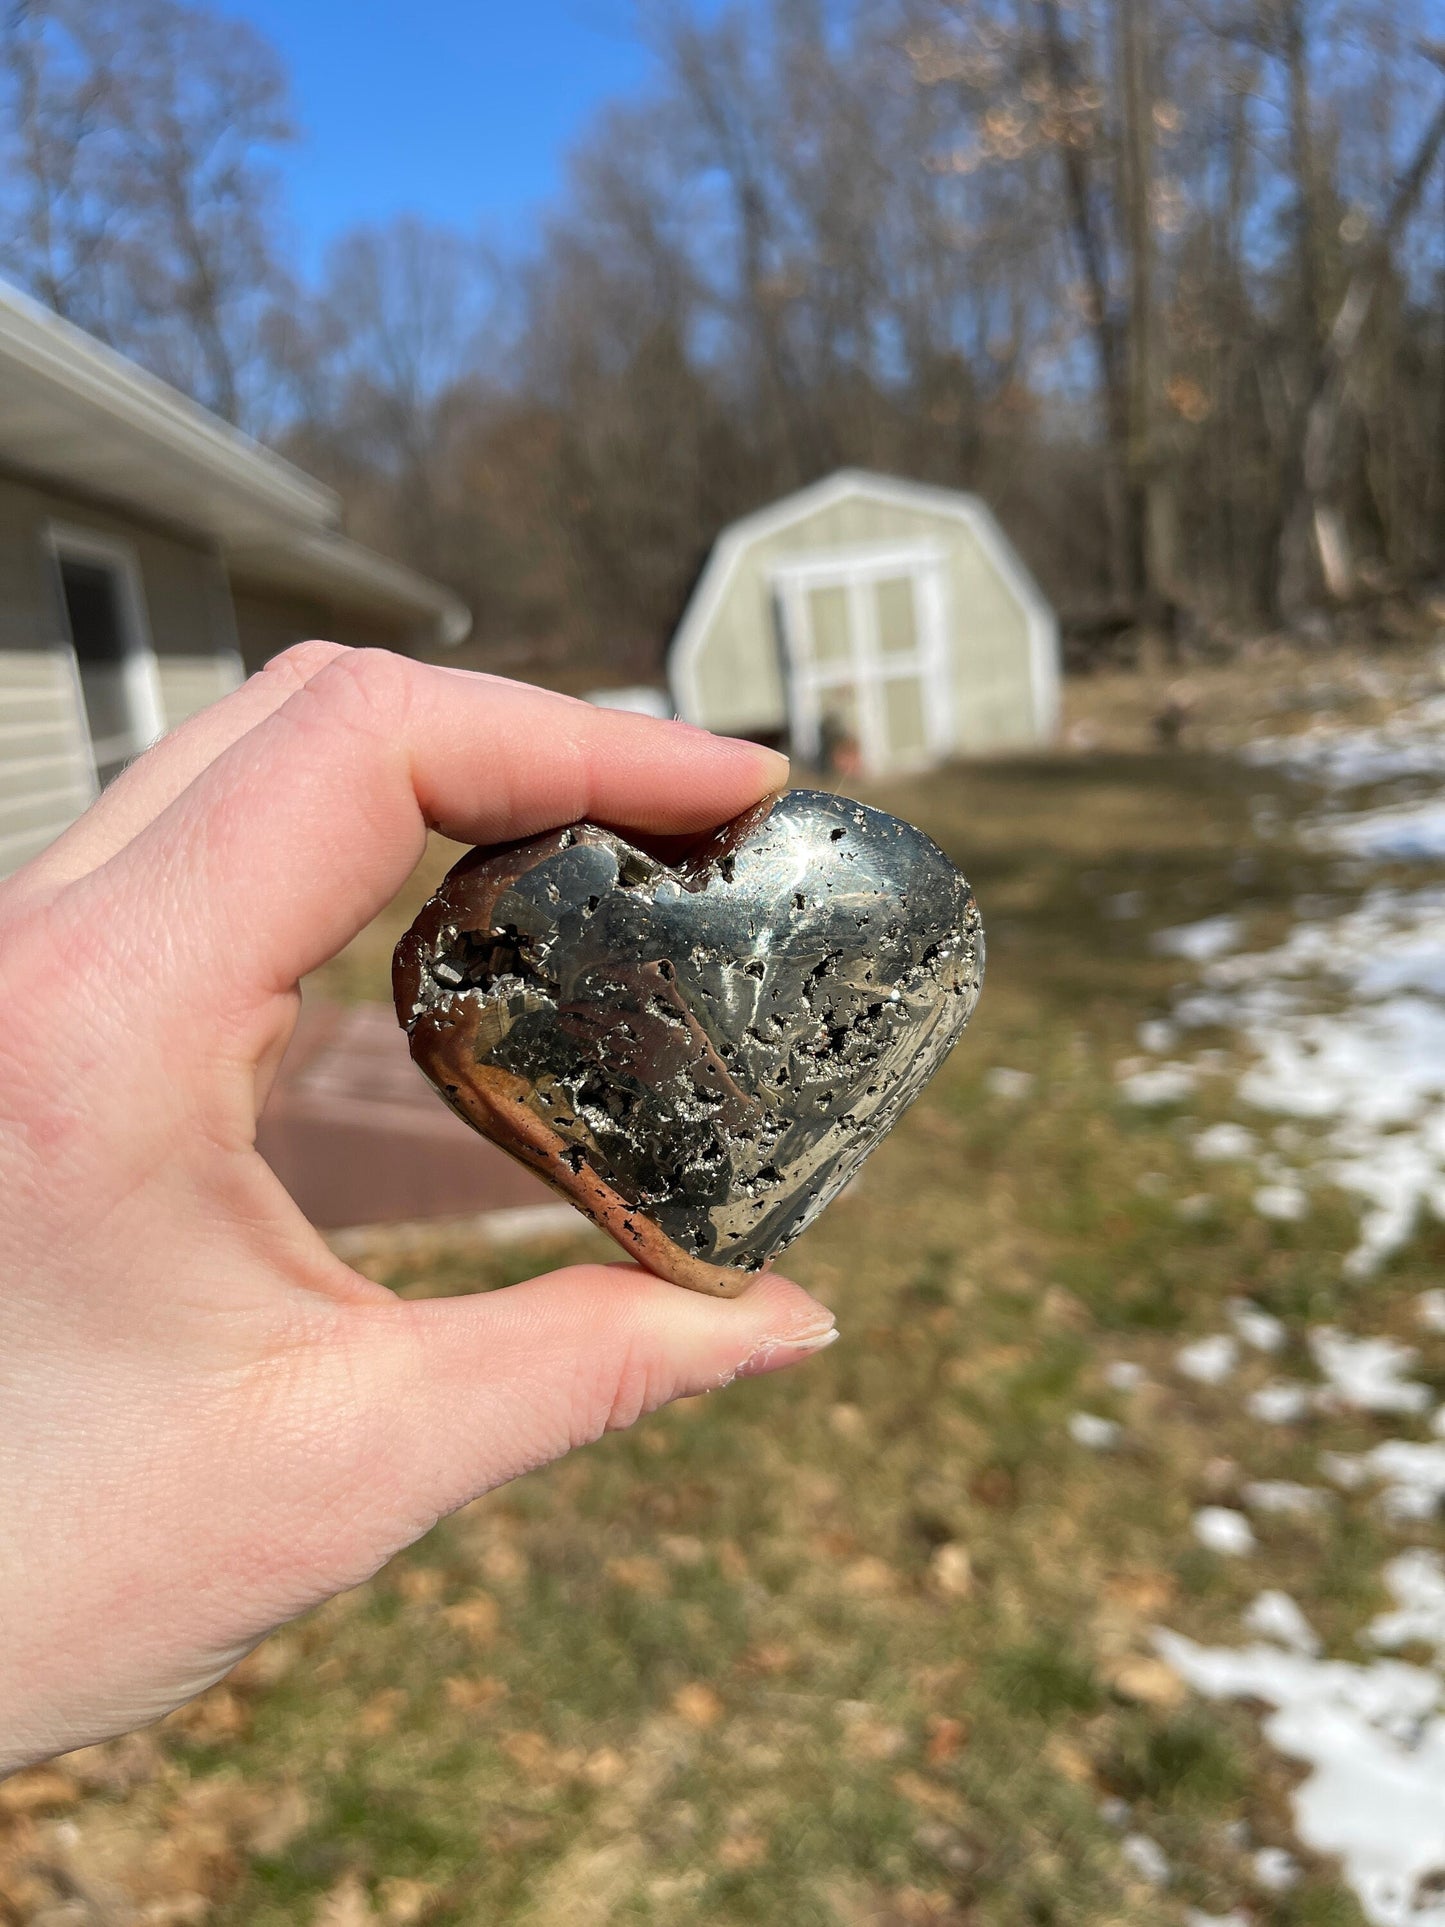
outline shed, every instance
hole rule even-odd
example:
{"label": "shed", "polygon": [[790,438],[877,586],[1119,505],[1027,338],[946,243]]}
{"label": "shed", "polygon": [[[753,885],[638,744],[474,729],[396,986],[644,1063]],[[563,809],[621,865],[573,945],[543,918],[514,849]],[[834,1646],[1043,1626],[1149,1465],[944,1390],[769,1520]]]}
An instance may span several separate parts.
{"label": "shed", "polygon": [[928,767],[953,756],[1022,749],[1050,741],[1057,730],[1061,670],[1055,614],[992,514],[976,496],[847,469],[730,525],[716,542],[670,648],[669,675],[679,716],[718,732],[788,742],[797,756],[814,764],[847,755],[869,775]]}
{"label": "shed", "polygon": [[312,636],[414,651],[460,642],[471,626],[467,609],[450,591],[345,537],[339,500],[331,490],[19,292],[0,283],[0,876],[16,868],[60,833],[129,758],[291,643]]}

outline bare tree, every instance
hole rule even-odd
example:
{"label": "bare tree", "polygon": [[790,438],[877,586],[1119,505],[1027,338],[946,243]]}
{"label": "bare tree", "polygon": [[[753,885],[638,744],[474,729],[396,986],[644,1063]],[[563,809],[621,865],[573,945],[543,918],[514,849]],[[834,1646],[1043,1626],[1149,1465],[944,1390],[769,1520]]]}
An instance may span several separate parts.
{"label": "bare tree", "polygon": [[0,135],[6,151],[6,269],[56,309],[141,360],[230,420],[256,420],[264,411],[268,381],[266,334],[271,309],[288,293],[273,234],[275,188],[267,158],[289,135],[284,74],[268,43],[246,25],[178,0],[10,0],[0,32]]}

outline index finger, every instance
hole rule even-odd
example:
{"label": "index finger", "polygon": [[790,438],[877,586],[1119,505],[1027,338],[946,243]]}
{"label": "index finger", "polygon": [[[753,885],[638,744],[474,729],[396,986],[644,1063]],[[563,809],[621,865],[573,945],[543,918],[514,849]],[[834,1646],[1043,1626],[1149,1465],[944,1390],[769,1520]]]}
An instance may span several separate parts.
{"label": "index finger", "polygon": [[504,842],[588,817],[646,833],[669,834],[705,829],[745,809],[786,782],[787,759],[761,746],[626,712],[607,710],[506,680],[422,664],[379,651],[345,651],[210,765],[148,826],[85,884],[157,918],[157,950],[209,983],[262,995],[286,988],[340,950],[394,895],[421,856],[428,827],[468,843]]}

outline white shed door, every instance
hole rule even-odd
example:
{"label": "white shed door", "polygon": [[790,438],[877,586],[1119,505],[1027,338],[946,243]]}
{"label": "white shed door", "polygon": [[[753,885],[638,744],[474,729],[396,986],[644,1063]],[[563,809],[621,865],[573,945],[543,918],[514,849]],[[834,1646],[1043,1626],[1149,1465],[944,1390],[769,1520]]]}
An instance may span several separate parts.
{"label": "white shed door", "polygon": [[787,669],[791,736],[797,753],[815,762],[844,740],[856,744],[863,769],[870,774],[924,767],[946,755],[954,743],[942,559],[933,550],[898,550],[831,554],[784,563],[773,572],[773,584]]}

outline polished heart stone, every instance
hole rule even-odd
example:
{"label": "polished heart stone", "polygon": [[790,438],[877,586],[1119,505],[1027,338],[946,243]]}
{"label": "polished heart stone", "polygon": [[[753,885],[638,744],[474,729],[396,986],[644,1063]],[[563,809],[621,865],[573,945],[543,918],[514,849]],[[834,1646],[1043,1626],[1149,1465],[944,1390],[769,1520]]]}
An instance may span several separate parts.
{"label": "polished heart stone", "polygon": [[463,858],[399,943],[393,971],[397,1009],[417,1064],[454,1110],[560,1189],[650,1270],[691,1288],[731,1296],[796,1237],[859,1168],[947,1055],[976,1004],[983,963],[983,933],[967,882],[928,837],[904,822],[832,794],[797,789],[760,806],[669,863],[590,823]]}

